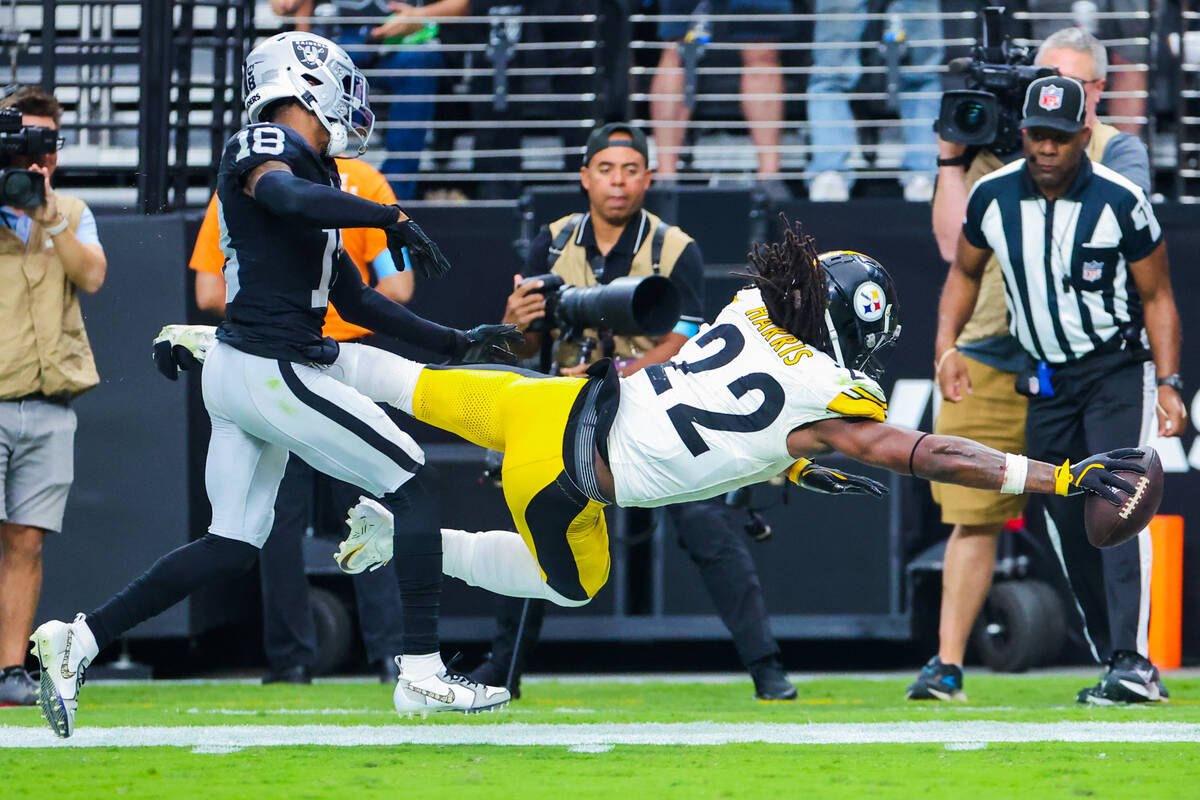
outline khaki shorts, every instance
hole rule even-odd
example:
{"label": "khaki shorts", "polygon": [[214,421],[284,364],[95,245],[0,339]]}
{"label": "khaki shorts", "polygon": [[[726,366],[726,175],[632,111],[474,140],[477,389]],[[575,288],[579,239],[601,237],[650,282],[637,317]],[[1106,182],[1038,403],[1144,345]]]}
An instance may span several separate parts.
{"label": "khaki shorts", "polygon": [[[1022,453],[1026,450],[1025,427],[1027,399],[1016,393],[1014,387],[1015,377],[1013,373],[1001,371],[964,356],[973,391],[958,403],[943,402],[933,429],[936,434],[966,437],[1003,452]],[[976,489],[947,484],[931,483],[933,498],[942,507],[942,521],[947,524],[976,525],[1001,524],[1020,515],[1025,507],[1026,495],[1003,495],[998,491]]]}

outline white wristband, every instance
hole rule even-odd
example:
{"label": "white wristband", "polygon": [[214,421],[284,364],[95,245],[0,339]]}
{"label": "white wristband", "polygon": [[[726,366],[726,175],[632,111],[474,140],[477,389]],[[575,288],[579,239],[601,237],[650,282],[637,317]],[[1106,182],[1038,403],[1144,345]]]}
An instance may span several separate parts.
{"label": "white wristband", "polygon": [[1027,456],[1005,453],[1004,480],[999,492],[1006,494],[1024,494],[1028,470],[1028,460]]}
{"label": "white wristband", "polygon": [[64,232],[67,228],[69,224],[68,218],[63,214],[60,221],[50,226],[43,226],[46,233],[51,237],[56,236]]}

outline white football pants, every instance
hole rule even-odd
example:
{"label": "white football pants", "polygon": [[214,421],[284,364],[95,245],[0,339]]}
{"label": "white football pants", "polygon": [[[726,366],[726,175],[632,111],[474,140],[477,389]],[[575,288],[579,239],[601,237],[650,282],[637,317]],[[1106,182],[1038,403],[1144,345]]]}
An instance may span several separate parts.
{"label": "white football pants", "polygon": [[204,477],[213,513],[210,533],[262,547],[271,531],[277,491],[290,451],[321,472],[357,486],[375,497],[384,497],[409,480],[424,462],[423,450],[375,404],[381,401],[411,410],[411,395],[423,366],[370,346],[343,343],[336,363],[326,366],[294,363],[253,356],[219,341],[207,356],[202,374],[203,397],[213,425]]}

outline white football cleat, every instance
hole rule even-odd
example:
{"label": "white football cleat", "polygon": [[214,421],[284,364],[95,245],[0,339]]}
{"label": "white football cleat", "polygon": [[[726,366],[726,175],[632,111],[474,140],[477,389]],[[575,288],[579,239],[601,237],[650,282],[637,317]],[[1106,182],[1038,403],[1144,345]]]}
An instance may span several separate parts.
{"label": "white football cleat", "polygon": [[383,504],[360,495],[360,502],[349,510],[346,522],[350,529],[350,535],[340,543],[334,557],[339,568],[346,574],[358,574],[369,568],[372,572],[388,563],[393,558],[393,514]]}
{"label": "white football cleat", "polygon": [[154,340],[155,344],[165,341],[170,342],[172,346],[181,346],[188,350],[199,363],[203,364],[207,355],[216,343],[215,333],[217,328],[207,325],[190,325],[177,324],[164,326]]}
{"label": "white football cleat", "polygon": [[[394,706],[399,714],[409,716],[415,713],[425,714],[443,711],[456,711],[469,714],[499,709],[512,699],[508,689],[479,683],[462,674],[443,667],[439,672],[419,680],[409,680],[402,671],[393,694]],[[401,664],[400,657],[396,656],[396,664]]]}
{"label": "white football cleat", "polygon": [[79,687],[84,683],[84,671],[97,653],[95,639],[87,625],[83,614],[78,614],[73,622],[49,621],[38,627],[29,639],[33,644],[31,650],[40,661],[41,673],[38,699],[43,715],[51,729],[61,738],[67,738],[73,733],[75,713],[78,705]]}

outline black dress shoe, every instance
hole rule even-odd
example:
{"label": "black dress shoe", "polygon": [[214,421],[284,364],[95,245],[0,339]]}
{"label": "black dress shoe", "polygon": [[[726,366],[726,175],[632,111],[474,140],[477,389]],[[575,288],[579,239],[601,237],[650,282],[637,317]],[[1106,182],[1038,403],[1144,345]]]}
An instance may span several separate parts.
{"label": "black dress shoe", "polygon": [[755,698],[759,700],[774,701],[782,701],[795,700],[797,696],[797,690],[788,680],[780,662],[776,656],[769,656],[749,664],[749,671],[755,686]]}
{"label": "black dress shoe", "polygon": [[380,660],[379,679],[382,684],[393,684],[397,683],[400,673],[400,668],[396,659],[391,657]]}
{"label": "black dress shoe", "polygon": [[509,667],[507,663],[501,665],[489,657],[468,675],[471,679],[485,685],[509,688],[513,700],[519,699],[521,695],[520,688],[520,674],[513,675],[513,686],[506,686]]}
{"label": "black dress shoe", "polygon": [[299,664],[280,669],[274,669],[262,678],[262,685],[278,683],[300,684],[307,685],[312,683],[311,669],[307,665]]}

